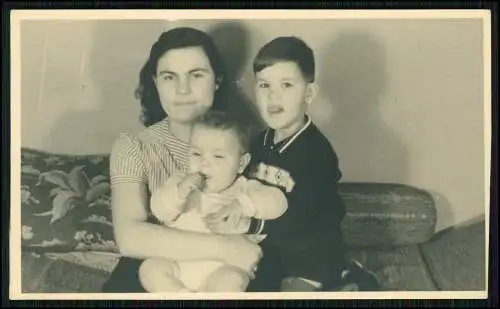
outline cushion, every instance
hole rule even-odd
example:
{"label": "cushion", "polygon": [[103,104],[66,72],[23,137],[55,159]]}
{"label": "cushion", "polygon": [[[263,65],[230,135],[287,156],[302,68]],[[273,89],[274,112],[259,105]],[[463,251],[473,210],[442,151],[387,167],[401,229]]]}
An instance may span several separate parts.
{"label": "cushion", "polygon": [[448,291],[484,291],[486,286],[485,283],[486,278],[485,263],[485,220],[460,226],[449,228],[436,235],[431,241],[421,246],[423,255],[434,278],[441,290]]}
{"label": "cushion", "polygon": [[36,150],[23,148],[21,152],[21,204],[22,246],[24,251],[81,251],[94,250],[112,252],[118,252],[114,239],[111,220],[109,172],[109,155],[58,155]]}
{"label": "cushion", "polygon": [[380,246],[414,244],[426,242],[434,235],[437,218],[435,205],[432,197],[427,191],[407,185],[386,183],[352,183],[340,183],[340,193],[346,205],[347,213],[343,223],[343,228],[346,241],[350,246]]}
{"label": "cushion", "polygon": [[109,272],[104,271],[91,267],[84,266],[59,259],[55,257],[50,257],[27,252],[23,252],[21,257],[21,270],[22,274],[21,278],[22,292],[27,293],[100,293],[102,286],[109,276]]}
{"label": "cushion", "polygon": [[435,291],[436,288],[423,260],[419,250],[418,245],[402,245],[394,247],[362,248],[352,249],[348,254],[349,257],[354,258],[361,262],[365,267],[376,274],[380,281],[381,285],[381,291]]}

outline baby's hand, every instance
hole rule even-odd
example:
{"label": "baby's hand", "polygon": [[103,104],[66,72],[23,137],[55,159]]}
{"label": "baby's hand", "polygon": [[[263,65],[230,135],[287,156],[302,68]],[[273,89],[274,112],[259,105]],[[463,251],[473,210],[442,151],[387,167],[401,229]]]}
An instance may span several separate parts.
{"label": "baby's hand", "polygon": [[189,174],[184,177],[178,185],[178,193],[180,198],[184,199],[193,191],[197,189],[201,189],[203,188],[206,177],[200,173],[196,173],[194,174]]}
{"label": "baby's hand", "polygon": [[234,200],[229,205],[223,208],[216,213],[210,214],[205,217],[205,221],[207,225],[213,232],[217,232],[218,228],[222,225],[226,228],[224,229],[231,228],[236,231],[240,225],[240,220],[244,217],[243,212],[243,207],[238,200]]}
{"label": "baby's hand", "polygon": [[261,242],[267,238],[267,235],[263,234],[250,234],[245,236],[251,241],[257,244],[261,243]]}

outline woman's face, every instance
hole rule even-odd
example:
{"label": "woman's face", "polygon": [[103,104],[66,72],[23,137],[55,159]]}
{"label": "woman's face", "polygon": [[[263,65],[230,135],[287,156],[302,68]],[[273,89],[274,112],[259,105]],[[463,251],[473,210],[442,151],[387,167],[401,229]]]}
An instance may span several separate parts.
{"label": "woman's face", "polygon": [[206,112],[212,105],[214,97],[214,93],[217,88],[215,75],[208,58],[201,47],[189,47],[185,48],[173,49],[167,52],[158,60],[156,74],[154,78],[162,106],[168,115],[171,121],[184,122],[189,122],[198,116]]}

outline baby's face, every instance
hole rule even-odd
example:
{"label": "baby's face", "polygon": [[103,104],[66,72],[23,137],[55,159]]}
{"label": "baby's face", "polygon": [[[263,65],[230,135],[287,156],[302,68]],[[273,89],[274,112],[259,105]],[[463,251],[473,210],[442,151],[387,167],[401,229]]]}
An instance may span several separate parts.
{"label": "baby's face", "polygon": [[193,130],[190,142],[189,171],[192,173],[203,173],[206,177],[204,192],[218,192],[227,188],[235,179],[242,170],[240,146],[236,135],[230,130],[222,131],[224,130],[210,128],[200,125],[196,125]]}

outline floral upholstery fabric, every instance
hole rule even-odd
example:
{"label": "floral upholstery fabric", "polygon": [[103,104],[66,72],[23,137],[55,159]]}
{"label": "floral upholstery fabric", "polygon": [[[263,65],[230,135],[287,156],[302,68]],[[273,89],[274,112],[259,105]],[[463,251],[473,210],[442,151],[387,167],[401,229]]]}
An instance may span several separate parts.
{"label": "floral upholstery fabric", "polygon": [[21,208],[22,244],[23,250],[34,251],[95,251],[118,252],[114,239],[111,218],[109,170],[109,155],[59,155],[23,148],[21,152]]}

